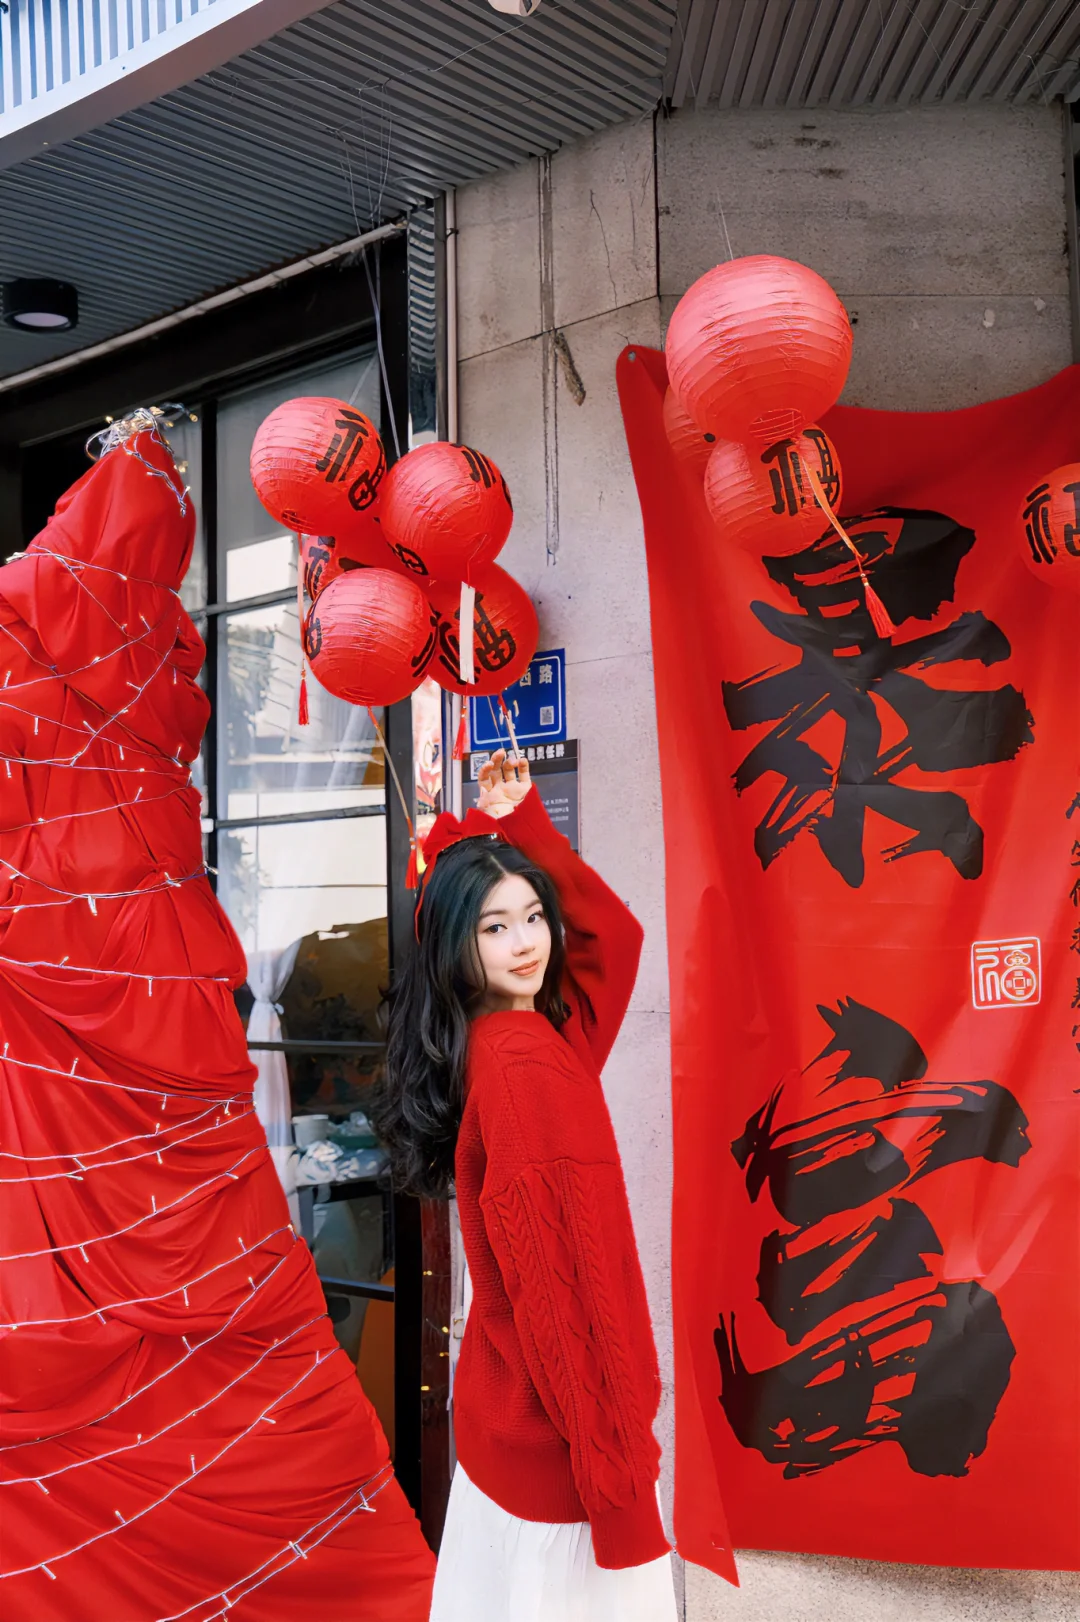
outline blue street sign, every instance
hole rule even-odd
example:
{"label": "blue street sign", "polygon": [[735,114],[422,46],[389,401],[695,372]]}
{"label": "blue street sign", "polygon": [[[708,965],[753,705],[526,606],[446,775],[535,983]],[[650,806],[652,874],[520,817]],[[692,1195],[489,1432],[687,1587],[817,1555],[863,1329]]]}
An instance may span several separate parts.
{"label": "blue street sign", "polygon": [[[519,681],[507,689],[503,696],[510,712],[518,741],[521,745],[565,740],[567,736],[565,681],[565,650],[558,649],[536,655]],[[481,698],[469,698],[469,730],[471,747],[475,750],[492,749],[509,746],[510,740],[506,722],[497,698]]]}

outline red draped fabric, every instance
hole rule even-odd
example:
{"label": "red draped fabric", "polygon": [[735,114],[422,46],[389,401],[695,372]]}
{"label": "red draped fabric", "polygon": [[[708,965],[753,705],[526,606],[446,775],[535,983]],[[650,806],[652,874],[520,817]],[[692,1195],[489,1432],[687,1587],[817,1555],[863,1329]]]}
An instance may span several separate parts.
{"label": "red draped fabric", "polygon": [[844,521],[894,629],[876,624],[850,553],[829,528],[793,556],[736,547],[710,520],[699,475],[675,461],[664,430],[665,358],[641,347],[622,352],[617,379],[644,523],[649,572],[666,851],[667,937],[671,972],[674,1171],[672,1271],[676,1395],[675,1526],[680,1554],[733,1577],[733,1546],[958,1566],[1073,1569],[1080,1563],[1080,814],[1079,599],[1025,569],[1022,510],[1051,470],[1080,456],[1080,366],[1020,395],[953,412],[907,413],[836,408],[823,419],[844,471]]}
{"label": "red draped fabric", "polygon": [[391,1471],[384,1434],[330,1328],[310,1254],[295,1235],[252,1103],[253,1073],[231,993],[246,977],[242,950],[203,873],[198,796],[190,778],[210,706],[195,680],[205,650],[176,593],[193,545],[194,515],[164,444],[146,431],[109,452],[67,494],[29,552],[0,569],[0,1591],[5,1622],[207,1622],[219,1616],[273,1622],[317,1614],[338,1622],[425,1622],[434,1561]]}

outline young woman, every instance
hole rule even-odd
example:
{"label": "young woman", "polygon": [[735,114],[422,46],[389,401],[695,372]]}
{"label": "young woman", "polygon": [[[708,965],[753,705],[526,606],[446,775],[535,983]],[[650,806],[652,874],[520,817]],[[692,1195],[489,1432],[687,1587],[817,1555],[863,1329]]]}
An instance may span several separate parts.
{"label": "young woman", "polygon": [[527,762],[509,763],[500,751],[481,772],[479,811],[438,820],[425,846],[426,868],[416,919],[417,946],[390,1005],[386,1087],[377,1121],[402,1185],[429,1197],[456,1190],[472,1298],[455,1384],[454,1416],[457,1456],[430,1622],[674,1622],[671,1566],[657,1503],[658,1448],[651,1432],[660,1390],[651,1327],[616,1143],[599,1079],[632,991],[643,934],[634,917],[553,828],[530,781]]}

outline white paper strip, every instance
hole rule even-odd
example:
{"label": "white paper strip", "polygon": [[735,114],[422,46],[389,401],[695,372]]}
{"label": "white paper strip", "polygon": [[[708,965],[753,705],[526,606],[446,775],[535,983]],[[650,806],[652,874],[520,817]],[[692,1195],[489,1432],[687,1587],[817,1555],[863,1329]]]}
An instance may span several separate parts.
{"label": "white paper strip", "polygon": [[459,676],[462,683],[471,684],[475,682],[474,643],[474,623],[475,587],[463,582],[461,586],[459,632]]}

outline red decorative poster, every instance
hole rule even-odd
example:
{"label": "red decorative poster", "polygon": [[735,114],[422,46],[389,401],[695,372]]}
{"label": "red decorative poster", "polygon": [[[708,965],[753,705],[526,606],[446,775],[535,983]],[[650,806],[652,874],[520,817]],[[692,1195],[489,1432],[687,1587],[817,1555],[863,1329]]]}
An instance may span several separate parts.
{"label": "red decorative poster", "polygon": [[6,1622],[283,1622],[320,1614],[339,1622],[424,1622],[434,1564],[391,1469],[384,1433],[331,1329],[311,1255],[294,1233],[252,1100],[253,1071],[231,993],[246,978],[243,953],[204,876],[197,791],[190,780],[210,705],[195,681],[205,649],[176,592],[191,550],[195,518],[164,444],[145,431],[112,450],[69,491],[26,555],[0,569],[0,1608]]}
{"label": "red decorative poster", "polygon": [[845,517],[896,632],[876,632],[849,552],[831,530],[789,557],[728,545],[707,517],[699,474],[675,462],[663,430],[664,358],[641,348],[620,357],[618,382],[645,525],[651,590],[667,865],[675,1130],[676,1536],[686,1557],[731,1576],[731,1545],[976,1567],[1075,1568],[1080,1545],[1080,598],[1037,581],[1022,563],[1024,497],[1054,468],[1080,457],[1080,367],[1022,396],[955,413],[905,414],[837,408],[823,422],[843,465]]}

